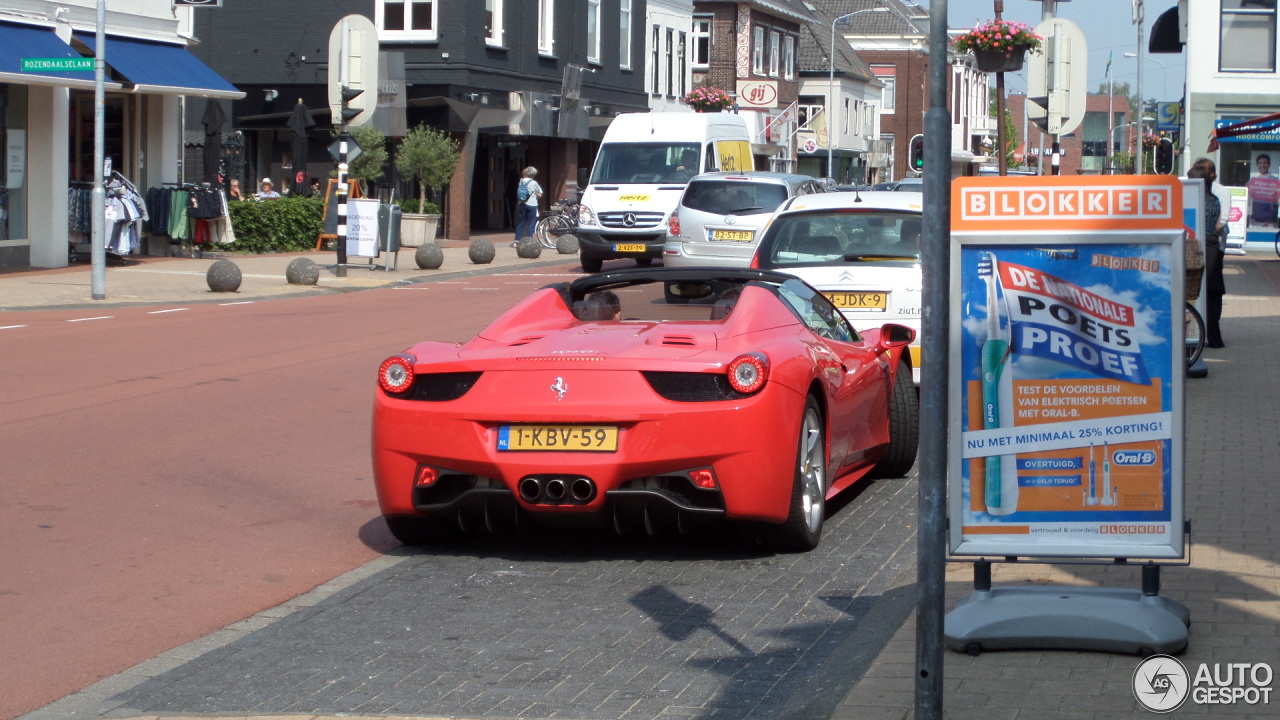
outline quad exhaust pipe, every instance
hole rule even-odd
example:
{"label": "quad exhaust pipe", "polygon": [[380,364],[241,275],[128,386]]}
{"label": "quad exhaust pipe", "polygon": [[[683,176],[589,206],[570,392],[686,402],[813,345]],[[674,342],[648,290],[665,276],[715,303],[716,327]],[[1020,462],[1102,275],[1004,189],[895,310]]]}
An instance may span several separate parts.
{"label": "quad exhaust pipe", "polygon": [[581,505],[589,503],[596,498],[597,490],[594,481],[587,477],[539,476],[527,476],[519,481],[517,489],[521,499],[530,504],[544,504],[553,505],[572,504]]}

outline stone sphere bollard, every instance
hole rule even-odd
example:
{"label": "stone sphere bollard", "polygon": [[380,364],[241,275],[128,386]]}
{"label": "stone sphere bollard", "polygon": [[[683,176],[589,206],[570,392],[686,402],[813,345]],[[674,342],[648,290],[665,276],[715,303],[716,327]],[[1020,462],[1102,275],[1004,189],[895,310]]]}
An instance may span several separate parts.
{"label": "stone sphere bollard", "polygon": [[319,268],[310,258],[300,257],[291,261],[286,269],[286,279],[289,284],[296,285],[317,285],[320,273]]}
{"label": "stone sphere bollard", "polygon": [[572,234],[565,234],[558,237],[556,243],[556,249],[559,254],[577,254],[579,251],[579,242],[576,236]]}
{"label": "stone sphere bollard", "polygon": [[415,253],[415,261],[419,269],[437,269],[441,267],[444,257],[442,250],[438,244],[433,242],[427,242],[418,247]]}
{"label": "stone sphere bollard", "polygon": [[470,245],[468,253],[470,260],[476,264],[487,264],[493,261],[496,255],[496,249],[491,241],[484,239],[476,239]]}
{"label": "stone sphere bollard", "polygon": [[539,258],[542,251],[542,246],[538,241],[531,237],[527,237],[517,244],[517,256],[521,258],[530,259]]}
{"label": "stone sphere bollard", "polygon": [[226,259],[219,259],[212,264],[207,271],[206,276],[207,283],[210,289],[215,292],[236,292],[242,283],[242,273],[236,264]]}

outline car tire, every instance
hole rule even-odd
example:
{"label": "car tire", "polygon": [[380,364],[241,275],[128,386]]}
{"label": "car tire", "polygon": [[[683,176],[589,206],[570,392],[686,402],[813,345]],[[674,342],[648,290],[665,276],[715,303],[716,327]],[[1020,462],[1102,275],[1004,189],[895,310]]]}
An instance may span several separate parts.
{"label": "car tire", "polygon": [[582,255],[580,257],[582,269],[588,273],[596,273],[601,271],[603,262],[603,259]]}
{"label": "car tire", "polygon": [[902,477],[910,471],[916,460],[919,442],[919,403],[912,379],[912,371],[906,363],[901,363],[890,395],[889,412],[889,442],[884,454],[870,472],[870,477],[877,478]]}
{"label": "car tire", "polygon": [[816,548],[820,541],[825,511],[825,496],[827,488],[827,462],[825,436],[822,417],[815,398],[808,396],[801,422],[787,520],[775,528],[773,545],[775,549],[784,552],[804,552]]}
{"label": "car tire", "polygon": [[459,534],[456,526],[444,527],[440,520],[433,520],[425,518],[398,516],[383,516],[393,537],[404,545],[409,546],[421,546],[434,545],[456,539]]}

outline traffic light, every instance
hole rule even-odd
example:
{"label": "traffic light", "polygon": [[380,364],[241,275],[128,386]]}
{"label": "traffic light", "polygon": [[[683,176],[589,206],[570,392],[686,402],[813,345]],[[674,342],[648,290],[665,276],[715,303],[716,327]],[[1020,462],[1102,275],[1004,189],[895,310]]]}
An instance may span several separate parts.
{"label": "traffic light", "polygon": [[911,138],[909,149],[909,165],[912,170],[918,172],[922,172],[924,168],[924,150],[923,146],[924,140],[923,135],[917,134]]}
{"label": "traffic light", "polygon": [[1156,146],[1154,165],[1156,173],[1161,174],[1172,174],[1174,165],[1174,147],[1172,141],[1168,138],[1161,138],[1157,147]]}
{"label": "traffic light", "polygon": [[351,107],[351,101],[363,94],[365,90],[357,88],[353,88],[345,85],[340,89],[341,103],[341,121],[344,126],[363,112],[363,109]]}

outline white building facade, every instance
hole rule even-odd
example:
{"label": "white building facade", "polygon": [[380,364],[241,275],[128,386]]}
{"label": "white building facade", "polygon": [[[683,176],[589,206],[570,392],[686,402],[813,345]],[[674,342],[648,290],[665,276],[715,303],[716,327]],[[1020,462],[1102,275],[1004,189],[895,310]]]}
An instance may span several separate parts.
{"label": "white building facade", "polygon": [[[687,111],[688,107],[680,103],[680,98],[691,89],[693,53],[699,49],[695,45],[693,0],[648,0],[645,20],[646,26],[644,56],[640,60],[646,74],[645,88],[649,96],[650,111]],[[709,38],[709,27],[704,27],[701,38]],[[630,0],[620,0],[625,6]]]}
{"label": "white building facade", "polygon": [[[76,238],[74,218],[69,213],[77,187],[92,186],[94,147],[94,73],[82,71],[43,71],[21,61],[35,59],[92,57],[95,51],[97,10],[96,0],[8,0],[0,11],[0,142],[7,158],[0,188],[0,267],[66,267]],[[188,52],[190,9],[175,9],[171,0],[135,0],[109,3],[105,20],[107,77],[104,110],[104,152],[115,170],[141,190],[180,180],[182,153],[182,97],[194,95],[231,99],[242,95]],[[162,255],[169,248],[166,242],[143,251]]]}

